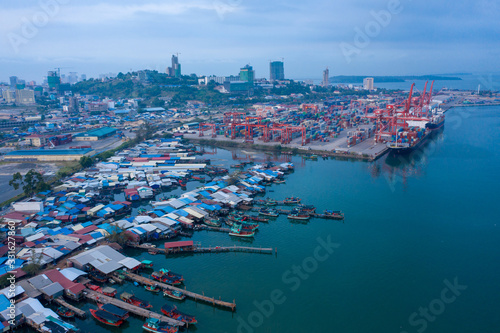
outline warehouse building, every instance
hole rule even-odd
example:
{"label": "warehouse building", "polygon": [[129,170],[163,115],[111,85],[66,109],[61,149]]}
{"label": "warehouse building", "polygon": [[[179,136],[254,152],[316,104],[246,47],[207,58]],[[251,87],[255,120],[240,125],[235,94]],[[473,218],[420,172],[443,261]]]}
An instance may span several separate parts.
{"label": "warehouse building", "polygon": [[117,129],[110,127],[103,127],[101,128],[92,130],[84,133],[80,133],[76,135],[72,138],[76,141],[97,141],[113,135],[116,134]]}
{"label": "warehouse building", "polygon": [[49,162],[62,161],[78,161],[81,157],[86,156],[91,156],[94,150],[90,149],[35,149],[33,150],[23,150],[13,151],[8,153],[4,156],[4,160],[27,161]]}

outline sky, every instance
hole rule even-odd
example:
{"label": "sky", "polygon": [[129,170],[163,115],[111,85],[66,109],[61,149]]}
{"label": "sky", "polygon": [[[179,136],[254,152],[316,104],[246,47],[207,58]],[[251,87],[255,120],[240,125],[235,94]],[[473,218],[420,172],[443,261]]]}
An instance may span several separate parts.
{"label": "sky", "polygon": [[95,78],[102,73],[114,73],[148,69],[163,72],[170,63],[172,54],[178,53],[183,74],[212,75],[236,75],[245,64],[254,66],[256,77],[269,77],[269,61],[285,59],[285,77],[295,79],[321,78],[323,70],[328,67],[331,75],[408,75],[454,73],[486,73],[499,72],[500,44],[497,39],[500,34],[500,3],[496,0],[437,0],[432,2],[405,0],[300,0],[144,0],[140,1],[58,0],[2,0],[0,4],[0,81],[6,82],[13,74],[28,81],[41,81],[48,71],[61,67],[61,73],[76,72]]}

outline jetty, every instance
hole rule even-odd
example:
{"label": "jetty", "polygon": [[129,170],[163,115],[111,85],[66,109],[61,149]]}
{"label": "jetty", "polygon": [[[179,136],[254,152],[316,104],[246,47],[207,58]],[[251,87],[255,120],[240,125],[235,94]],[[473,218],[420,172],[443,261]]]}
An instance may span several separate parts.
{"label": "jetty", "polygon": [[274,252],[273,248],[251,247],[235,246],[218,246],[204,247],[194,246],[190,248],[185,248],[181,249],[177,248],[172,248],[168,249],[152,247],[149,245],[142,244],[138,245],[134,244],[127,245],[134,248],[149,250],[154,251],[157,253],[162,253],[167,255],[172,254],[200,253],[212,253],[235,252],[257,253],[264,254],[273,254]]}
{"label": "jetty", "polygon": [[119,299],[107,296],[103,294],[93,291],[89,289],[85,289],[85,297],[90,300],[100,303],[105,304],[112,304],[129,312],[144,318],[154,318],[158,319],[163,322],[166,322],[171,325],[184,326],[185,324],[184,322],[176,320],[149,310],[141,308],[125,302]]}
{"label": "jetty", "polygon": [[202,295],[182,289],[141,276],[133,273],[127,272],[120,273],[127,278],[131,280],[139,283],[143,285],[156,285],[162,288],[175,291],[182,292],[185,296],[190,298],[197,302],[202,302],[217,306],[221,308],[230,310],[235,312],[236,306],[234,300],[232,303],[219,300]]}
{"label": "jetty", "polygon": [[55,302],[69,309],[75,313],[75,315],[80,316],[78,317],[85,318],[86,316],[86,312],[77,307],[74,306],[66,302],[62,297],[57,297],[59,298],[54,299]]}

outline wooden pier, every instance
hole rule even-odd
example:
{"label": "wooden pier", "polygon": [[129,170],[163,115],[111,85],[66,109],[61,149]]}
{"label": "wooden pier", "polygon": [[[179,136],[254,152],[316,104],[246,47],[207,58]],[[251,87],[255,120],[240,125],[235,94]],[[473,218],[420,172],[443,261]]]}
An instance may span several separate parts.
{"label": "wooden pier", "polygon": [[53,300],[62,306],[63,306],[69,309],[75,313],[75,315],[80,316],[78,317],[85,318],[86,316],[86,312],[77,307],[74,306],[66,302],[62,297],[59,297]]}
{"label": "wooden pier", "polygon": [[219,299],[219,300],[202,295],[182,289],[141,276],[133,273],[126,272],[121,273],[126,277],[143,285],[156,285],[164,289],[173,290],[181,292],[186,296],[196,301],[207,303],[216,306],[234,311],[237,305],[233,302],[233,303],[226,302]]}
{"label": "wooden pier", "polygon": [[107,296],[96,292],[89,289],[85,289],[85,297],[96,302],[104,304],[112,304],[129,312],[142,317],[147,318],[154,318],[158,319],[163,322],[166,322],[171,325],[184,326],[185,324],[184,322],[176,320],[149,310],[141,308],[125,302],[119,299]]}
{"label": "wooden pier", "polygon": [[185,249],[181,250],[173,249],[154,248],[148,245],[141,244],[139,245],[134,245],[130,244],[129,246],[135,248],[148,250],[153,250],[158,253],[162,253],[167,255],[172,254],[200,253],[212,253],[235,252],[257,253],[266,254],[273,254],[273,248],[241,247],[243,246],[225,246],[205,247],[201,247],[197,246],[192,249]]}

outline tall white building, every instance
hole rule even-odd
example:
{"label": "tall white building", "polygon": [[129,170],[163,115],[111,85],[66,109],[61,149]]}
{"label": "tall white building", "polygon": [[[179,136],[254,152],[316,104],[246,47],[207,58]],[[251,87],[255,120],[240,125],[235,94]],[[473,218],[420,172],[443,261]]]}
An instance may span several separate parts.
{"label": "tall white building", "polygon": [[323,75],[322,86],[324,87],[328,87],[329,85],[329,69],[327,68],[323,71]]}
{"label": "tall white building", "polygon": [[364,78],[363,83],[363,88],[366,90],[374,90],[374,78],[373,78],[367,77],[369,78]]}

